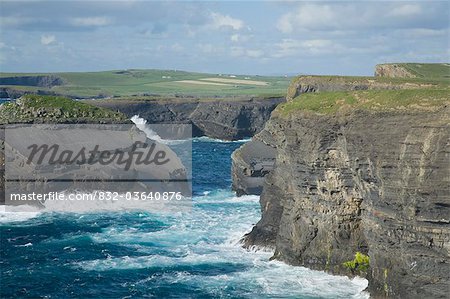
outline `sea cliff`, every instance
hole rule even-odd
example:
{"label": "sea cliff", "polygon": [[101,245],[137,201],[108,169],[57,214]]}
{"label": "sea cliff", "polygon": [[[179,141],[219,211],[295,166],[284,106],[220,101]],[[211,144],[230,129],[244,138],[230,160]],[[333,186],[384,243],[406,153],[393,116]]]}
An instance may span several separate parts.
{"label": "sea cliff", "polygon": [[207,99],[203,98],[189,98],[185,97],[175,98],[163,97],[165,98],[147,98],[117,99],[89,101],[90,104],[100,107],[105,108],[123,113],[129,117],[137,115],[145,119],[149,123],[179,123],[192,124],[193,137],[204,136],[225,140],[235,140],[250,137],[262,130],[271,113],[278,104],[286,100],[282,97],[258,97],[214,98]]}
{"label": "sea cliff", "polygon": [[[273,168],[265,177],[261,197],[262,218],[244,239],[245,246],[269,246],[275,249],[274,258],[293,264],[340,274],[365,276],[369,281],[369,290],[372,297],[407,298],[447,298],[450,280],[450,225],[450,169],[449,165],[450,111],[449,90],[413,90],[359,91],[321,93],[302,95],[277,108],[263,130],[251,142],[263,143],[276,151]],[[361,272],[345,263],[351,261],[358,251],[370,258],[370,267]],[[242,149],[233,155],[236,167],[242,164]]]}

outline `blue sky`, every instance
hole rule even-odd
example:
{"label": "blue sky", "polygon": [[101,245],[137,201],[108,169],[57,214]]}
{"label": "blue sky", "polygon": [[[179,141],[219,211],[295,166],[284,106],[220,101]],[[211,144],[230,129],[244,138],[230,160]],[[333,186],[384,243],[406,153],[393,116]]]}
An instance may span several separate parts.
{"label": "blue sky", "polygon": [[398,1],[300,1],[275,2],[265,1],[194,2],[184,1],[41,1],[0,1],[0,70],[6,72],[90,71],[135,68],[175,69],[217,73],[263,74],[326,74],[371,75],[375,64],[386,62],[449,62],[450,52],[449,4],[445,1],[420,1],[416,2]]}

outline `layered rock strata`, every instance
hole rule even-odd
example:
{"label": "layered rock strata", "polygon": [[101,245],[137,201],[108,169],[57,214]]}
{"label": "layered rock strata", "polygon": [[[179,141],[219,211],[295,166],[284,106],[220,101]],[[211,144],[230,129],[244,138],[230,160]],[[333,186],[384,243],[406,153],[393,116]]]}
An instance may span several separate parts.
{"label": "layered rock strata", "polygon": [[237,140],[252,136],[263,129],[265,123],[270,117],[271,113],[279,103],[283,102],[284,98],[276,97],[274,98],[265,98],[235,99],[231,98],[202,100],[190,98],[151,100],[120,100],[116,99],[91,101],[93,105],[108,108],[112,110],[119,111],[130,117],[137,115],[145,119],[149,123],[183,123],[192,124],[194,137],[201,136],[206,136],[226,140]]}
{"label": "layered rock strata", "polygon": [[447,298],[450,284],[450,165],[450,105],[426,110],[416,109],[389,111],[373,111],[357,110],[350,112],[330,114],[319,114],[306,111],[284,114],[275,111],[260,136],[270,136],[269,144],[276,149],[276,160],[274,168],[266,177],[261,197],[262,218],[244,239],[246,246],[270,246],[275,248],[274,257],[292,264],[343,274],[351,274],[342,264],[352,259],[357,251],[370,255],[370,268],[367,274],[370,292],[373,297],[410,298]]}

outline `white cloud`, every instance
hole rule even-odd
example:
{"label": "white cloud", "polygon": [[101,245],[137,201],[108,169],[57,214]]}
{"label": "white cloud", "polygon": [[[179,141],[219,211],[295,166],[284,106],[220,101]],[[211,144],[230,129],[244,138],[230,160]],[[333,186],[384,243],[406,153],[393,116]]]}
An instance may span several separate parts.
{"label": "white cloud", "polygon": [[241,47],[231,47],[230,50],[230,55],[233,57],[240,57],[245,55],[245,49]]}
{"label": "white cloud", "polygon": [[1,16],[0,19],[0,25],[5,27],[8,26],[12,26],[12,27],[16,26],[20,26],[29,24],[38,20],[40,19],[35,18],[25,17],[19,16]]}
{"label": "white cloud", "polygon": [[279,58],[293,56],[298,56],[306,54],[314,54],[312,55],[320,54],[324,54],[336,52],[342,49],[342,46],[330,40],[322,39],[303,40],[287,39],[283,39],[280,43],[276,44],[277,50],[274,55],[274,57]]}
{"label": "white cloud", "polygon": [[171,47],[171,49],[175,52],[182,52],[184,49],[184,47],[178,43],[174,43]]}
{"label": "white cloud", "polygon": [[290,12],[282,16],[277,23],[277,27],[281,32],[286,33],[290,33],[296,28],[302,29],[317,28],[323,27],[325,25],[329,26],[333,24],[337,16],[336,15],[335,9],[328,5],[310,4],[306,4],[304,5],[300,5],[294,12]]}
{"label": "white cloud", "polygon": [[246,55],[251,58],[259,58],[263,56],[264,54],[265,53],[261,50],[254,50],[248,49],[250,50],[246,50]]}
{"label": "white cloud", "polygon": [[56,38],[55,35],[41,35],[41,39],[40,40],[42,45],[49,45],[56,42]]}
{"label": "white cloud", "polygon": [[230,50],[230,55],[233,57],[239,57],[258,58],[264,56],[264,52],[262,50],[254,49],[246,49],[242,47],[231,47]]}
{"label": "white cloud", "polygon": [[230,37],[230,39],[231,41],[236,43],[239,42],[244,42],[248,41],[251,36],[247,35],[238,34],[236,33],[237,34],[232,34]]}
{"label": "white cloud", "polygon": [[340,30],[358,30],[380,28],[396,29],[411,26],[409,21],[410,17],[414,17],[418,26],[421,22],[427,23],[429,19],[435,12],[432,8],[428,8],[419,3],[411,4],[407,4],[399,2],[367,2],[361,3],[335,2],[326,4],[318,3],[301,3],[291,11],[281,16],[276,24],[278,30],[286,34],[292,33],[297,31]]}
{"label": "white cloud", "polygon": [[72,25],[77,26],[83,27],[100,26],[105,26],[111,24],[112,24],[112,20],[110,18],[104,17],[81,17],[79,18],[72,18],[70,22]]}
{"label": "white cloud", "polygon": [[213,12],[210,15],[211,21],[211,25],[214,29],[229,28],[233,29],[234,30],[240,30],[244,27],[244,23],[242,20],[234,18],[228,15],[223,15],[219,13]]}
{"label": "white cloud", "polygon": [[450,34],[450,30],[448,29],[437,29],[419,28],[415,28],[413,29],[406,29],[398,30],[393,33],[395,33],[402,37],[407,37],[416,39],[419,38],[423,38],[438,37],[440,36],[445,37],[445,36]]}
{"label": "white cloud", "polygon": [[399,17],[411,16],[419,14],[422,12],[422,9],[420,5],[416,4],[406,4],[398,7],[394,7],[389,13],[390,16]]}
{"label": "white cloud", "polygon": [[209,54],[215,53],[217,49],[216,48],[214,45],[208,43],[206,44],[199,44],[198,47],[202,53]]}

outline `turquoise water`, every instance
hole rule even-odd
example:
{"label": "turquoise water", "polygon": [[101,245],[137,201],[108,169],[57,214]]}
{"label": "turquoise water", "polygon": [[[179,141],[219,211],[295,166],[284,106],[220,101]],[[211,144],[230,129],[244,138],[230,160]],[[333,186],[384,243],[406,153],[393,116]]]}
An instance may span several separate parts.
{"label": "turquoise water", "polygon": [[353,280],[299,267],[293,267],[277,261],[269,261],[272,252],[264,251],[251,252],[240,248],[239,239],[260,219],[260,208],[257,196],[247,196],[236,198],[230,190],[230,154],[243,143],[237,142],[218,142],[200,138],[193,141],[193,207],[191,212],[159,214],[143,211],[129,211],[96,209],[89,208],[89,213],[74,213],[47,211],[0,213],[1,253],[1,298],[212,298],[368,298],[367,293],[361,293],[367,281],[357,278]]}

